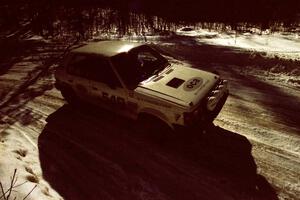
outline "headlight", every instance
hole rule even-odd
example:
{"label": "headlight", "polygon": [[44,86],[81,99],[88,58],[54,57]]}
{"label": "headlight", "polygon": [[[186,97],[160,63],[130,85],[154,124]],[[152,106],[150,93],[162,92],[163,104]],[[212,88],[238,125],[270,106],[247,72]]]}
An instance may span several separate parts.
{"label": "headlight", "polygon": [[211,97],[209,97],[207,103],[207,108],[209,111],[213,111],[216,106],[217,102],[217,98],[213,96]]}

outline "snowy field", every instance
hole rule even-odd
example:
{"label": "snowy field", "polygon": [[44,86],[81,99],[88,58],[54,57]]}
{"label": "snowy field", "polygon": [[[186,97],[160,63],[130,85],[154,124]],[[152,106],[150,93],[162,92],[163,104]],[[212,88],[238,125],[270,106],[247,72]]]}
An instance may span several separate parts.
{"label": "snowy field", "polygon": [[[264,52],[268,54],[274,54],[280,56],[287,55],[291,54],[291,59],[300,59],[300,38],[299,33],[277,33],[279,32],[272,33],[265,31],[260,33],[259,34],[257,30],[256,33],[247,32],[238,34],[232,31],[227,33],[219,33],[215,31],[211,31],[203,29],[199,29],[186,32],[180,31],[180,30],[176,32],[180,35],[189,36],[198,38],[198,42],[204,42],[210,44],[224,46],[239,48],[244,49],[250,51],[255,51]],[[293,55],[298,53],[298,56]]]}
{"label": "snowy field", "polygon": [[[300,199],[300,56],[300,40],[296,34],[228,34],[202,30],[195,30],[187,33],[179,31],[176,35],[169,38],[149,37],[148,41],[153,42],[158,50],[168,58],[173,65],[184,65],[209,70],[218,70],[223,77],[229,80],[230,96],[220,114],[205,134],[197,133],[187,133],[183,136],[175,136],[163,144],[159,143],[150,135],[140,135],[135,129],[134,123],[108,113],[88,108],[84,110],[74,108],[66,104],[59,91],[53,87],[54,82],[53,73],[57,66],[51,57],[58,57],[66,46],[41,40],[36,37],[23,43],[33,50],[15,56],[14,60],[2,62],[0,72],[0,177],[1,185],[6,196],[11,191],[10,199],[21,199],[25,197],[29,200],[60,199],[74,200],[78,199],[127,199],[156,200],[228,199],[253,200]],[[0,190],[0,199],[6,200]],[[16,178],[11,181],[16,168]]]}

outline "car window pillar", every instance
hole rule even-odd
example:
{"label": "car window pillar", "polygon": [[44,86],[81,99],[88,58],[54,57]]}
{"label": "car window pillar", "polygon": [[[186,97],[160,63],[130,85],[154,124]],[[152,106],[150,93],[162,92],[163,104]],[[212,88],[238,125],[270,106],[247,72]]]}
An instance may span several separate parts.
{"label": "car window pillar", "polygon": [[117,78],[121,84],[121,85],[123,88],[124,89],[127,91],[128,91],[126,84],[124,82],[114,66],[111,60],[112,59],[108,59],[108,61],[111,67]]}

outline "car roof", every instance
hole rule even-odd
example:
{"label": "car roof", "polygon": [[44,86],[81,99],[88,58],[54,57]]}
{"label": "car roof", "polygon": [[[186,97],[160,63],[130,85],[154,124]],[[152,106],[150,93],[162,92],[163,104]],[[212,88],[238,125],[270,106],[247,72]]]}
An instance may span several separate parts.
{"label": "car roof", "polygon": [[73,50],[71,51],[74,53],[92,54],[99,55],[106,57],[111,57],[120,53],[122,53],[127,52],[136,47],[138,47],[144,45],[143,43],[130,42],[126,41],[102,41],[98,42],[93,42]]}

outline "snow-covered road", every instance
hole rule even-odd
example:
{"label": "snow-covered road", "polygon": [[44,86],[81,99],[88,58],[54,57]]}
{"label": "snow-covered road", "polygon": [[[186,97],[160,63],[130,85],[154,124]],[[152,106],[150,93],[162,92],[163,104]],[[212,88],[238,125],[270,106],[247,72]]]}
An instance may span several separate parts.
{"label": "snow-covered road", "polygon": [[[182,37],[179,42],[175,40],[160,42],[158,48],[168,56],[173,64],[193,65],[210,70],[217,69],[221,75],[230,81],[230,95],[218,118],[205,134],[195,133],[174,136],[162,143],[150,135],[144,135],[137,131],[133,122],[103,111],[95,110],[89,107],[79,109],[67,105],[59,92],[53,86],[54,80],[53,75],[54,65],[49,68],[49,73],[44,73],[21,90],[18,84],[25,83],[28,77],[19,65],[13,66],[0,77],[0,86],[7,102],[0,111],[0,180],[4,188],[8,188],[13,170],[17,168],[18,182],[29,181],[16,188],[12,195],[22,199],[37,183],[38,187],[29,195],[28,199],[119,199],[209,199],[300,199],[300,91],[298,87],[262,73],[259,63],[256,67],[239,65],[240,59],[246,60],[243,52],[216,46],[205,45],[189,37]],[[32,65],[23,63],[29,71],[39,69]]]}

